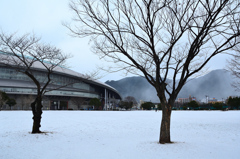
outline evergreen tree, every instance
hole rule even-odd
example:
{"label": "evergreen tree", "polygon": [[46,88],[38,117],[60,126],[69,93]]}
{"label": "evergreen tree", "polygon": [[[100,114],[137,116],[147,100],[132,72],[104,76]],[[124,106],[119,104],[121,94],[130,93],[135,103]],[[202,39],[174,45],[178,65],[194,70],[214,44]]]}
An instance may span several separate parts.
{"label": "evergreen tree", "polygon": [[228,106],[231,106],[231,109],[239,109],[240,103],[240,97],[229,97],[227,102]]}
{"label": "evergreen tree", "polygon": [[101,101],[97,98],[92,98],[89,103],[90,105],[94,106],[94,107],[95,110],[99,110],[100,109],[102,104],[101,105]]}
{"label": "evergreen tree", "polygon": [[6,103],[9,98],[7,94],[4,92],[0,91],[0,110],[1,110],[3,105]]}
{"label": "evergreen tree", "polygon": [[12,106],[16,105],[16,103],[15,99],[11,98],[9,98],[6,103],[7,104],[9,105],[11,111],[12,107]]}
{"label": "evergreen tree", "polygon": [[199,104],[195,101],[190,101],[192,102],[187,103],[187,106],[190,108],[194,109],[198,109],[199,108]]}
{"label": "evergreen tree", "polygon": [[151,110],[152,107],[153,109],[154,105],[152,102],[147,102],[145,103],[144,103],[140,106],[144,109],[142,110]]}

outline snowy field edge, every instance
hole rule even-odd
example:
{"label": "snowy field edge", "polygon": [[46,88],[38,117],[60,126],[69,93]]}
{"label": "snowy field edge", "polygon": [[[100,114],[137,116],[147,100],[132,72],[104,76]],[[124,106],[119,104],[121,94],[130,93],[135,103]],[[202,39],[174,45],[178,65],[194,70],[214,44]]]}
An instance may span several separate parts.
{"label": "snowy field edge", "polygon": [[42,117],[41,130],[49,133],[43,134],[31,134],[32,118],[31,111],[0,111],[0,159],[23,159],[27,158],[44,159],[52,159],[56,158],[61,159],[92,158],[130,159],[137,158],[141,159],[170,158],[227,158],[236,159],[240,157],[239,147],[240,135],[240,111],[173,111],[171,121],[171,140],[175,143],[171,144],[158,144],[161,118],[161,112],[149,111],[44,111]]}

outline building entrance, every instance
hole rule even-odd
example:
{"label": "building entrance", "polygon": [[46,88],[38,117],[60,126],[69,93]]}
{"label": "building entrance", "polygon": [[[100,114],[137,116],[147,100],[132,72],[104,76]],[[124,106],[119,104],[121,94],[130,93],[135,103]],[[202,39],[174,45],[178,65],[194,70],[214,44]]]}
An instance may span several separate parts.
{"label": "building entrance", "polygon": [[51,101],[50,111],[51,110],[68,110],[68,101]]}

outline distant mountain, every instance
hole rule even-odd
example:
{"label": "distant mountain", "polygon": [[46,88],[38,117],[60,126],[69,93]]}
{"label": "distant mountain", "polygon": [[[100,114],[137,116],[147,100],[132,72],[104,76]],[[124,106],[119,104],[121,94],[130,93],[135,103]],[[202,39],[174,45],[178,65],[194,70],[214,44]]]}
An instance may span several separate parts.
{"label": "distant mountain", "polygon": [[[236,92],[232,86],[230,85],[233,81],[233,77],[229,71],[224,70],[220,69],[221,70],[215,70],[205,75],[198,78],[192,79],[184,85],[183,89],[181,91],[178,96],[178,98],[188,98],[190,94],[192,96],[193,96],[197,98],[197,100],[205,100],[207,94],[211,100],[211,98],[215,98],[219,100],[225,99],[229,96],[240,95],[240,92]],[[141,100],[147,101],[158,102],[159,101],[154,88],[149,84],[145,78],[141,77],[128,77],[117,81],[107,81],[106,83],[114,88],[121,94],[123,98],[127,96],[134,96],[138,101]]]}
{"label": "distant mountain", "polygon": [[135,97],[137,101],[141,100],[148,101],[158,101],[155,89],[151,86],[145,78],[141,77],[128,77],[117,81],[107,81],[106,83],[114,88],[121,94],[123,98],[127,96],[131,96]]}

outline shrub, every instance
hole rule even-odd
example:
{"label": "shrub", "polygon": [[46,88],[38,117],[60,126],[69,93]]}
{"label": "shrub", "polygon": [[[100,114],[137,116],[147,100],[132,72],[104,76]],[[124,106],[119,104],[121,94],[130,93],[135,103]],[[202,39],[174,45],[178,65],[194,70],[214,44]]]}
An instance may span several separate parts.
{"label": "shrub", "polygon": [[213,104],[213,107],[217,110],[222,110],[223,108],[223,104],[218,102],[217,102]]}
{"label": "shrub", "polygon": [[162,103],[158,104],[158,110],[162,110],[162,108],[161,104]]}
{"label": "shrub", "polygon": [[145,103],[144,103],[140,106],[144,109],[142,110],[151,110],[151,108],[155,106],[154,105],[152,102],[147,102]]}
{"label": "shrub", "polygon": [[95,106],[94,107],[94,109],[97,110],[101,109],[101,101],[97,98],[92,98],[89,103],[89,105]]}

